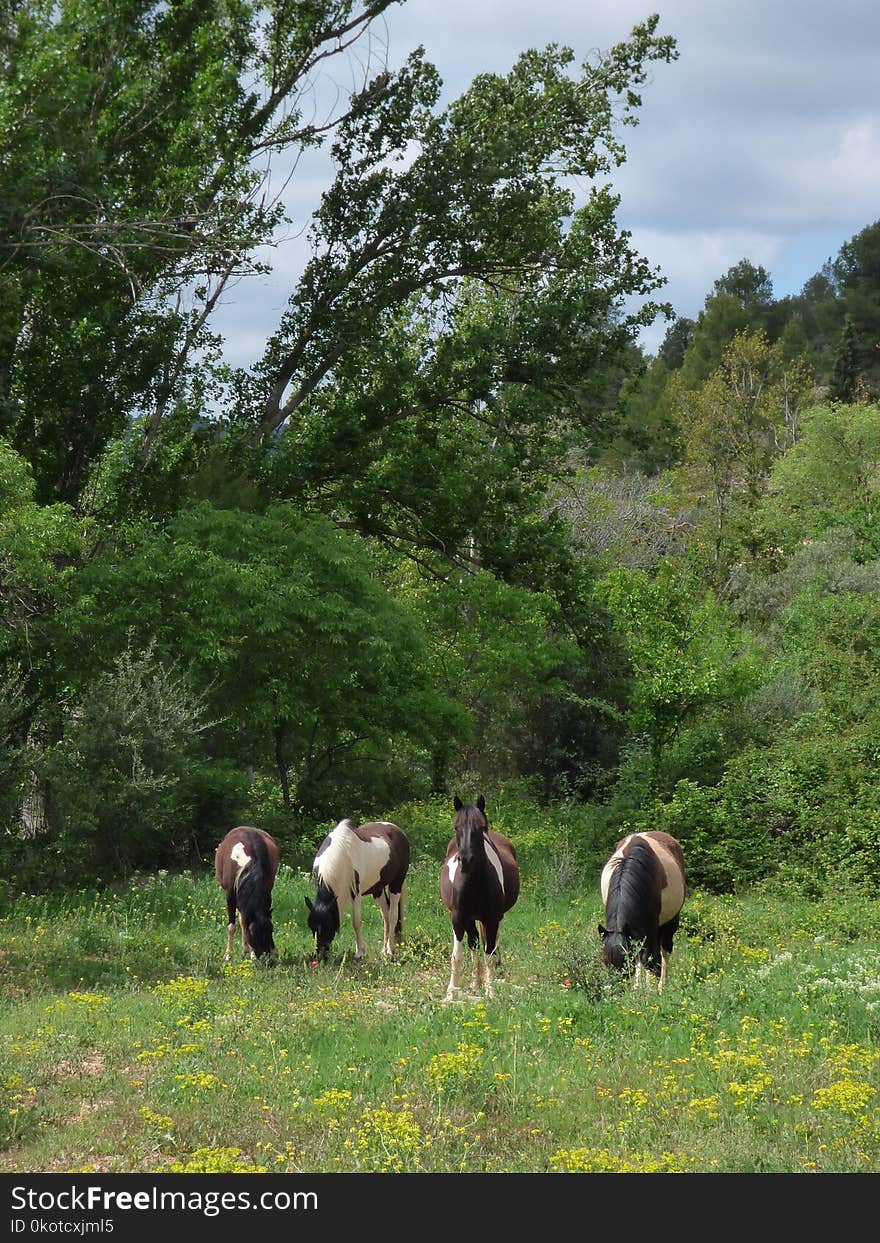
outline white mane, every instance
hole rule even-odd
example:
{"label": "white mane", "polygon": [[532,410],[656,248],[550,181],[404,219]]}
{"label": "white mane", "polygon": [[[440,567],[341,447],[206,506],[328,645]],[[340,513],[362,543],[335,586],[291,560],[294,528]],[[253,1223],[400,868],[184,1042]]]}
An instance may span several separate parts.
{"label": "white mane", "polygon": [[355,872],[359,875],[361,893],[370,888],[377,882],[382,868],[389,858],[390,849],[386,841],[380,838],[370,842],[363,842],[354,831],[356,826],[352,820],[344,819],[330,832],[327,846],[314,858],[313,870],[318,880],[331,888],[336,896],[340,920],[351,903]]}
{"label": "white mane", "polygon": [[329,842],[325,849],[315,858],[313,870],[318,879],[332,889],[337,899],[340,919],[345,912],[351,900],[351,889],[356,865],[357,851],[361,844],[354,831],[354,822],[349,819],[342,819],[329,835]]}

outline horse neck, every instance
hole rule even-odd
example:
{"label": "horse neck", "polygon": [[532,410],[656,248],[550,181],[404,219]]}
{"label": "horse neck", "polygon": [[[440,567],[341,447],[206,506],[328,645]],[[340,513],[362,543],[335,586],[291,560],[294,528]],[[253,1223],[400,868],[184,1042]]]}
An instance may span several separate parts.
{"label": "horse neck", "polygon": [[258,850],[239,872],[235,882],[237,905],[245,916],[262,911],[268,915],[271,911],[271,897],[267,883],[267,875],[263,860]]}
{"label": "horse neck", "polygon": [[352,891],[356,867],[356,857],[359,840],[353,832],[340,824],[331,836],[331,843],[316,861],[315,870],[319,884],[319,897],[321,885],[337,903],[340,920],[346,912],[352,899]]}
{"label": "horse neck", "polygon": [[646,903],[650,900],[654,883],[653,855],[649,847],[637,844],[629,854],[623,856],[611,875],[606,906],[606,925],[610,932],[623,932],[628,925],[641,923]]}

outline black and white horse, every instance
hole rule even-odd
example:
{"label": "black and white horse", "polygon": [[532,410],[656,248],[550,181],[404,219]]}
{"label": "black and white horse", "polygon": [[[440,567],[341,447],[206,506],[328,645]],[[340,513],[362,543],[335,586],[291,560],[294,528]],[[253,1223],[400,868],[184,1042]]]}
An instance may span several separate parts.
{"label": "black and white horse", "polygon": [[384,924],[383,955],[391,958],[401,934],[403,890],[410,859],[410,844],[402,829],[390,822],[371,822],[357,826],[351,819],[341,821],[324,839],[314,859],[313,870],[317,883],[315,900],[305,899],[309,911],[308,925],[315,937],[318,959],[324,959],[350,905],[356,941],[356,957],[359,961],[366,955],[361,933],[361,895],[373,895],[381,911]]}
{"label": "black and white horse", "polygon": [[241,929],[242,952],[255,960],[265,955],[275,953],[271,912],[271,894],[279,864],[279,852],[273,838],[263,830],[244,826],[232,829],[219,844],[215,853],[215,876],[226,895],[228,916],[226,962],[231,958],[237,911]]}
{"label": "black and white horse", "polygon": [[478,990],[481,984],[487,996],[494,997],[493,974],[493,958],[496,952],[498,931],[503,916],[515,903],[519,895],[520,881],[515,848],[507,837],[489,829],[484,797],[480,794],[475,805],[465,805],[455,796],[454,838],[450,841],[440,873],[440,897],[450,912],[454,937],[451,959],[451,971],[445,1002],[453,1001],[458,989],[466,935],[473,957],[473,987]]}
{"label": "black and white horse", "polygon": [[[609,966],[635,973],[635,987],[639,986],[645,969],[658,977],[658,991],[662,992],[668,976],[668,966],[686,892],[686,879],[683,853],[679,841],[663,831],[647,831],[629,835],[620,840],[604,866],[600,876],[600,890],[605,909],[606,928],[600,922],[598,929],[603,941],[603,960]],[[642,942],[635,953],[632,942]]]}

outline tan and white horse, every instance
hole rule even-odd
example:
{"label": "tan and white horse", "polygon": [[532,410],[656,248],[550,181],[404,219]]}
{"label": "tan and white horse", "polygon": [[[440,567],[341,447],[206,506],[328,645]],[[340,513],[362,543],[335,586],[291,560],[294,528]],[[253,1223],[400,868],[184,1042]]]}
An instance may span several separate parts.
{"label": "tan and white horse", "polygon": [[272,837],[264,831],[252,827],[242,826],[231,830],[220,843],[215,853],[215,876],[226,895],[228,915],[226,961],[230,961],[235,929],[236,911],[240,922],[242,952],[255,959],[275,952],[271,914],[271,894],[279,864],[278,848]]}
{"label": "tan and white horse", "polygon": [[[658,991],[662,991],[667,980],[669,960],[686,893],[686,878],[683,851],[675,837],[661,831],[647,831],[628,835],[618,842],[600,874],[600,890],[605,909],[606,928],[600,922],[598,929],[603,941],[603,958],[606,964],[621,970],[634,970],[636,988],[641,983],[645,969],[658,976]],[[642,942],[637,953],[633,953],[632,942]]]}
{"label": "tan and white horse", "polygon": [[317,881],[315,900],[305,899],[309,911],[308,924],[316,940],[316,951],[319,959],[324,959],[350,905],[356,941],[356,959],[362,959],[366,952],[361,933],[362,922],[361,895],[372,895],[380,908],[384,921],[383,955],[391,958],[401,934],[403,889],[410,858],[410,843],[401,829],[391,822],[371,822],[358,826],[351,820],[341,820],[324,839],[314,859],[313,871]]}

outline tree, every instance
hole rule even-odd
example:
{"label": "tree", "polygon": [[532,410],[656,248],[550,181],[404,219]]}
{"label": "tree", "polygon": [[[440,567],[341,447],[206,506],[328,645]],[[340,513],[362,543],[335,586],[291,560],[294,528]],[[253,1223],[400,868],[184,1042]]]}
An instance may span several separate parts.
{"label": "tree", "polygon": [[833,400],[849,403],[853,401],[855,397],[858,374],[857,344],[855,326],[852,316],[847,312],[835,350],[829,395]]}
{"label": "tree", "polygon": [[660,359],[670,371],[679,369],[683,363],[685,354],[692,339],[695,327],[694,321],[685,316],[679,316],[668,328],[658,353]]}
{"label": "tree", "polygon": [[[237,415],[272,452],[267,469],[277,495],[310,502],[394,546],[456,555],[468,541],[484,555],[493,535],[479,528],[481,514],[494,521],[499,501],[542,488],[549,459],[559,466],[568,439],[586,436],[585,376],[599,382],[659,308],[650,302],[634,313],[624,311],[624,299],[656,289],[658,280],[613,219],[617,201],[601,180],[624,156],[612,125],[612,102],[619,99],[628,124],[650,61],[674,56],[672,41],[656,36],[653,18],[599,62],[572,74],[573,52],[555,47],[523,54],[508,75],[482,75],[443,112],[433,112],[439,89],[436,73],[413,56],[385,98],[345,119],[332,150],[339,170],[315,218],[315,252],[255,375],[243,382]],[[586,205],[577,209],[562,176],[587,177],[592,184]],[[408,142],[416,157],[397,170],[391,158]],[[508,523],[517,506],[504,503]]]}
{"label": "tree", "polygon": [[695,393],[679,386],[676,405],[686,452],[686,466],[696,487],[709,501],[714,531],[714,559],[719,562],[732,502],[738,498],[749,508],[754,508],[763,492],[773,461],[797,439],[801,414],[809,392],[811,379],[807,365],[800,360],[787,365],[780,343],[772,347],[762,332],[736,334],[724,354],[722,363]]}
{"label": "tree", "polygon": [[320,517],[299,515],[286,504],[258,513],[218,509],[204,502],[182,511],[163,531],[136,525],[116,531],[103,553],[80,571],[80,593],[56,618],[47,638],[61,666],[76,673],[74,701],[100,676],[109,657],[131,639],[143,647],[153,642],[158,659],[183,661],[218,725],[208,738],[213,753],[261,771],[274,771],[286,808],[323,807],[330,791],[342,790],[349,760],[370,746],[377,750],[376,767],[386,764],[395,748],[430,748],[438,732],[456,731],[455,710],[431,684],[426,671],[425,643],[413,614],[391,598],[374,576],[374,566],[361,542]]}
{"label": "tree", "polygon": [[670,558],[652,575],[642,570],[612,569],[596,586],[597,597],[606,604],[625,643],[632,673],[630,715],[633,730],[647,734],[655,766],[684,723],[708,705],[739,699],[761,682],[760,666],[723,606],[695,583]]}
{"label": "tree", "polygon": [[757,308],[768,308],[772,301],[772,283],[769,273],[760,265],[756,266],[744,258],[734,265],[721,277],[714,282],[713,292],[715,296],[724,295],[734,297],[746,311],[753,311]]}
{"label": "tree", "polygon": [[[0,157],[4,170],[0,206],[0,431],[30,461],[39,501],[80,501],[92,467],[109,442],[138,422],[132,440],[134,473],[145,470],[168,423],[189,425],[206,407],[203,354],[217,350],[207,324],[229,279],[254,269],[255,247],[269,241],[281,214],[257,162],[273,151],[297,152],[321,142],[337,117],[311,119],[307,85],[316,65],[345,52],[392,0],[319,0],[315,3],[262,5],[211,0],[169,5],[157,1],[23,0],[5,11],[0,40]],[[369,108],[370,93],[383,90],[382,78],[356,93],[349,107]]]}

